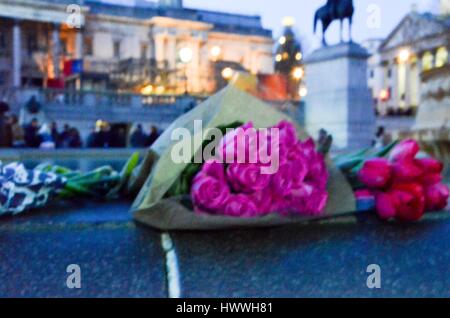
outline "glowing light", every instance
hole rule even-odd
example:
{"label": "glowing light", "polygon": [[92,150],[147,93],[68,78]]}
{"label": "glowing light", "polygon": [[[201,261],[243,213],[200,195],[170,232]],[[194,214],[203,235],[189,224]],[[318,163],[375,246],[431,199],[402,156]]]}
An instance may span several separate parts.
{"label": "glowing light", "polygon": [[302,98],[307,96],[308,92],[307,88],[305,86],[301,86],[299,90],[299,94],[301,98],[302,96]]}
{"label": "glowing light", "polygon": [[385,101],[389,99],[389,91],[386,89],[384,89],[380,91],[380,95],[379,96],[380,100]]}
{"label": "glowing light", "polygon": [[282,55],[281,54],[277,54],[275,58],[276,62],[281,62],[282,59]]}
{"label": "glowing light", "polygon": [[302,79],[304,75],[304,71],[303,68],[299,67],[296,67],[293,72],[293,75],[294,79],[298,80]]}
{"label": "glowing light", "polygon": [[103,121],[100,119],[96,121],[95,125],[97,129],[101,128],[103,125]]}
{"label": "glowing light", "polygon": [[295,57],[296,60],[299,61],[303,58],[303,56],[301,52],[298,52]]}
{"label": "glowing light", "polygon": [[153,93],[154,88],[153,85],[148,85],[144,87],[141,90],[141,94],[145,95],[149,95]]}
{"label": "glowing light", "polygon": [[409,49],[401,49],[398,55],[398,60],[400,63],[404,63],[408,62],[411,56],[411,53]]}
{"label": "glowing light", "polygon": [[286,27],[291,27],[295,25],[295,19],[293,17],[287,16],[288,17],[284,17],[282,21],[282,25]]}
{"label": "glowing light", "polygon": [[284,45],[286,42],[286,38],[287,37],[283,36],[279,38],[279,44]]}
{"label": "glowing light", "polygon": [[221,55],[222,51],[220,47],[219,46],[215,46],[211,48],[210,52],[211,56],[215,59],[219,57]]}
{"label": "glowing light", "polygon": [[221,74],[223,78],[227,80],[231,79],[232,75],[233,77],[234,71],[229,67],[227,67],[223,69]]}
{"label": "glowing light", "polygon": [[180,49],[179,54],[180,61],[185,64],[187,64],[191,62],[193,57],[193,53],[192,49],[188,47],[183,47],[185,48]]}
{"label": "glowing light", "polygon": [[286,60],[289,58],[289,55],[286,51],[285,53],[283,53],[282,57],[285,61]]}
{"label": "glowing light", "polygon": [[156,94],[163,94],[165,91],[165,87],[163,86],[158,86],[156,89]]}

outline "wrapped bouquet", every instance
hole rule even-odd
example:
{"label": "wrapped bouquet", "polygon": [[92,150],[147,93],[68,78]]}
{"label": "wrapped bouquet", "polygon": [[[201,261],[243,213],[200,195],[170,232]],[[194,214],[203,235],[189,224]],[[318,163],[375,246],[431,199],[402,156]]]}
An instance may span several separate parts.
{"label": "wrapped bouquet", "polygon": [[[342,173],[334,165],[328,157],[317,150],[313,141],[291,118],[239,89],[229,86],[174,122],[150,149],[146,159],[132,180],[130,189],[140,190],[132,208],[134,218],[138,221],[162,230],[204,230],[243,227],[259,227],[288,224],[314,218],[322,218],[356,211],[355,198],[351,187]],[[180,160],[180,153],[186,160]]]}

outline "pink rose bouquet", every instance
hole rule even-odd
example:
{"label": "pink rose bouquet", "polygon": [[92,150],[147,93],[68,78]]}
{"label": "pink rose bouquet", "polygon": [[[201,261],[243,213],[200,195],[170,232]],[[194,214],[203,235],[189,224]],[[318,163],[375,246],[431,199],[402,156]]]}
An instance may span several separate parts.
{"label": "pink rose bouquet", "polygon": [[[328,196],[327,189],[328,173],[323,155],[316,150],[315,145],[312,139],[302,141],[297,138],[296,129],[290,122],[282,121],[277,125],[266,130],[255,130],[256,134],[239,134],[253,128],[252,123],[248,123],[225,135],[218,145],[216,157],[205,162],[193,179],[190,191],[195,211],[208,214],[247,218],[258,217],[273,213],[278,213],[284,216],[295,215],[314,216],[321,215],[326,205]],[[277,169],[270,171],[268,164],[263,158],[268,154],[277,159]]]}

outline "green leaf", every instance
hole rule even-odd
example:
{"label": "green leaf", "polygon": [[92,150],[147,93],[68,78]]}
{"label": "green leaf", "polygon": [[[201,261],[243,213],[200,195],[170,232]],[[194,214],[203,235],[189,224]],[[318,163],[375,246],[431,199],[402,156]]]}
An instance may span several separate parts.
{"label": "green leaf", "polygon": [[[179,196],[189,194],[193,178],[198,174],[202,167],[203,163],[194,163],[194,155],[191,160],[191,163],[187,165],[183,171],[180,176],[169,189],[166,194],[165,197]],[[227,125],[218,126],[217,128],[221,131],[222,135],[225,135],[228,129],[235,129],[239,127],[243,126],[244,123],[237,121]],[[203,154],[203,152],[206,146],[207,146],[214,141],[207,140],[203,140],[201,150]]]}

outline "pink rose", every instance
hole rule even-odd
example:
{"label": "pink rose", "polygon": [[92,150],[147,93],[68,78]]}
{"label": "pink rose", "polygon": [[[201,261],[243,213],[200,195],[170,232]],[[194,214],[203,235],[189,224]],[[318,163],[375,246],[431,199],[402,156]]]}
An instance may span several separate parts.
{"label": "pink rose", "polygon": [[325,191],[315,187],[311,187],[309,195],[305,196],[301,199],[292,201],[291,207],[294,212],[301,215],[311,216],[315,216],[322,215],[324,209],[325,209],[328,199],[328,193]]}
{"label": "pink rose", "polygon": [[445,185],[440,183],[428,187],[425,189],[426,205],[426,211],[437,211],[442,210],[446,208],[449,196],[449,188]]}
{"label": "pink rose", "polygon": [[393,162],[400,161],[412,161],[416,156],[420,150],[419,144],[416,141],[412,139],[408,139],[401,142],[397,145],[394,148],[391,152],[389,158],[389,160]]}
{"label": "pink rose", "polygon": [[389,161],[385,159],[378,158],[376,159],[372,159],[365,162],[362,169],[359,172],[358,176],[360,181],[367,186],[371,188],[382,188],[388,185],[391,178],[391,167]]}
{"label": "pink rose", "polygon": [[205,175],[210,176],[218,180],[225,180],[225,168],[224,164],[223,164],[218,161],[214,159],[213,159],[206,161],[203,165],[201,171],[201,173]]}
{"label": "pink rose", "polygon": [[314,140],[311,138],[309,138],[303,142],[299,142],[298,145],[300,148],[300,150],[307,161],[308,163],[315,160],[317,152],[316,153],[316,148]]}
{"label": "pink rose", "polygon": [[193,183],[191,187],[191,194],[193,201],[195,207],[200,210],[206,212],[210,212],[214,213],[223,210],[225,203],[230,195],[229,188],[225,182],[204,174],[200,173],[194,178]]}
{"label": "pink rose", "polygon": [[291,190],[289,194],[283,197],[280,202],[278,202],[280,209],[280,214],[293,213],[303,215],[311,216],[320,215],[323,211],[326,205],[328,199],[328,195],[326,191],[315,186],[307,183],[302,183],[301,185]]}
{"label": "pink rose", "polygon": [[308,182],[321,189],[325,189],[327,184],[328,178],[328,171],[326,165],[325,160],[322,154],[316,152],[313,156],[313,159],[308,162],[309,166],[308,169],[308,173],[305,179]]}
{"label": "pink rose", "polygon": [[239,145],[244,147],[248,147],[249,142],[256,142],[254,141],[250,141],[242,138],[244,132],[250,129],[254,129],[253,123],[249,122],[242,126],[237,128],[230,132],[226,134],[219,143],[216,149],[219,156],[222,161],[227,163],[236,162],[238,154],[238,149]]}
{"label": "pink rose", "polygon": [[[281,165],[278,171],[272,178],[272,188],[273,192],[277,195],[282,196],[286,195],[290,193],[294,185],[295,181],[295,177],[294,172],[295,172],[295,168],[292,163],[287,162]],[[299,166],[300,170],[305,170],[304,174],[299,182],[302,182],[306,174],[306,168]]]}
{"label": "pink rose", "polygon": [[257,206],[250,196],[242,194],[238,194],[236,195],[231,195],[226,202],[225,209],[225,215],[236,217],[244,217],[248,218],[258,216],[258,210]]}
{"label": "pink rose", "polygon": [[277,125],[273,127],[279,129],[279,143],[285,147],[289,147],[293,145],[298,141],[297,136],[297,134],[295,126],[291,123],[285,120],[286,121],[282,121]]}
{"label": "pink rose", "polygon": [[228,166],[227,171],[227,178],[233,189],[237,192],[250,193],[261,190],[267,187],[270,183],[272,175],[266,174],[262,174],[261,166],[256,164],[245,164],[233,163]]}
{"label": "pink rose", "polygon": [[259,215],[265,215],[270,213],[276,211],[276,209],[273,209],[273,205],[275,197],[270,188],[266,188],[264,189],[256,192],[251,195],[251,198],[253,201],[257,206]]}

